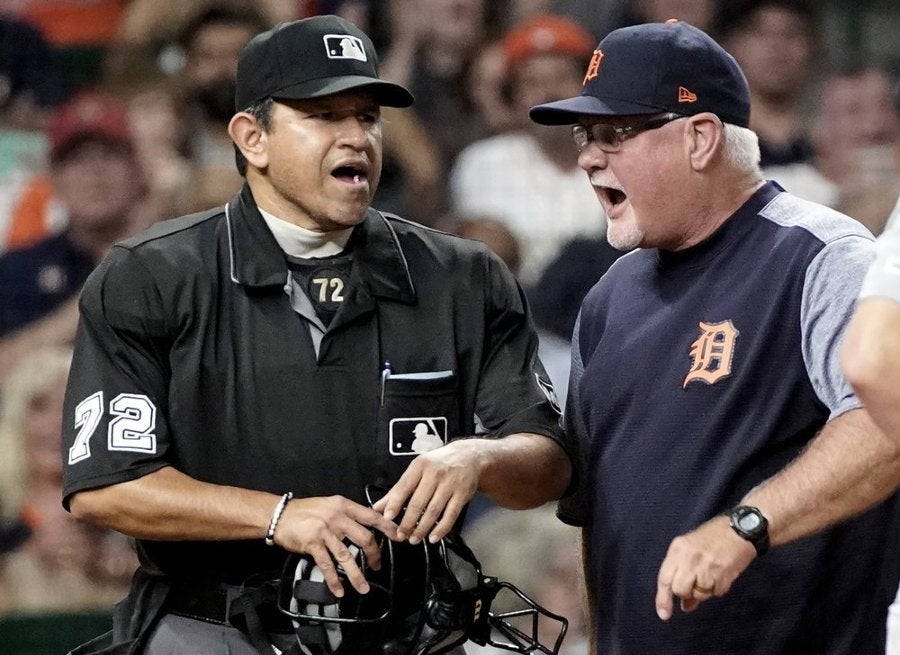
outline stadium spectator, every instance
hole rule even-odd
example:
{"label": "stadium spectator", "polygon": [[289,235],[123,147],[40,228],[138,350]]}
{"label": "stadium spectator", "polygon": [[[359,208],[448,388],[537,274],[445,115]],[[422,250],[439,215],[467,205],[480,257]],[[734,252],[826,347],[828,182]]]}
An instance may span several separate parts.
{"label": "stadium spectator", "polygon": [[46,167],[46,140],[44,131],[53,112],[68,97],[68,89],[53,53],[53,48],[36,28],[10,16],[0,15],[0,255],[9,248],[28,244],[28,235],[13,234],[12,218],[33,176]]}
{"label": "stadium spectator", "polygon": [[510,105],[506,85],[507,63],[502,41],[496,41],[485,45],[475,59],[469,71],[466,81],[469,95],[478,112],[485,120],[490,134],[498,134],[506,132],[522,125],[522,117],[517,115]]}
{"label": "stadium spectator", "polygon": [[811,96],[815,90],[817,42],[816,35],[820,33],[818,13],[815,6],[806,0],[736,0],[720,5],[715,27],[715,34],[724,47],[738,60],[748,80],[753,108],[750,126],[759,136],[762,172],[767,178],[776,180],[789,191],[807,199],[831,206],[837,203],[837,188],[817,170],[810,134]]}
{"label": "stadium spectator", "polygon": [[241,180],[234,170],[234,148],[227,132],[227,125],[235,109],[235,76],[238,54],[245,43],[254,35],[267,28],[268,24],[260,13],[250,5],[244,5],[239,8],[224,5],[210,8],[196,15],[183,29],[179,40],[184,52],[184,65],[179,75],[184,91],[184,104],[188,113],[189,143],[189,156],[198,168],[192,185],[195,193],[189,201],[194,210],[224,203],[240,186]]}
{"label": "stadium spectator", "polygon": [[[84,93],[74,98],[53,117],[50,128],[50,179],[57,205],[65,214],[66,228],[58,234],[45,238],[26,248],[7,253],[0,258],[0,352],[0,377],[22,353],[39,343],[64,343],[73,339],[76,322],[75,298],[83,283],[96,264],[114,243],[136,231],[133,215],[144,195],[144,186],[140,169],[134,157],[131,138],[124,109],[108,97],[93,93]],[[46,220],[42,215],[25,217],[37,221]]]}
{"label": "stadium spectator", "polygon": [[[880,67],[870,64],[857,64],[828,71],[821,85],[819,110],[813,126],[812,135],[819,168],[826,177],[838,187],[841,202],[863,194],[886,193],[891,201],[896,196],[896,189],[889,188],[900,179],[900,164],[897,160],[897,152],[900,147],[900,119],[894,105],[894,84],[892,78]],[[879,224],[870,227],[877,232],[882,227],[885,214]]]}
{"label": "stadium spectator", "polygon": [[[463,148],[489,133],[488,123],[479,113],[468,91],[467,80],[468,72],[481,50],[490,40],[490,6],[483,0],[423,0],[414,3],[395,0],[389,6],[391,43],[383,59],[383,77],[408,87],[416,99],[412,114],[423,128],[436,153],[439,179],[445,179],[456,157]],[[425,222],[440,215],[448,206],[441,187],[439,196],[427,199],[431,204],[416,201],[408,207],[410,217]],[[391,188],[405,183],[391,171],[392,152],[404,146],[386,132],[386,150],[388,155],[381,193],[398,193]]]}
{"label": "stadium spectator", "polygon": [[146,177],[146,193],[135,221],[138,226],[146,226],[179,213],[187,207],[190,184],[198,174],[194,163],[187,155],[188,127],[182,119],[183,104],[177,90],[165,79],[155,74],[135,79],[131,85],[121,89],[119,94],[126,109],[136,161]]}
{"label": "stadium spectator", "polygon": [[54,56],[68,85],[74,90],[79,90],[98,81],[102,73],[104,57],[117,38],[127,4],[127,0],[17,0],[6,4],[5,9],[24,21],[36,27],[54,47]]}
{"label": "stadium spectator", "polygon": [[62,488],[61,431],[63,397],[71,356],[70,349],[48,347],[33,352],[16,367],[4,388],[0,428],[0,508],[6,523],[18,519],[30,528],[28,538],[4,558],[0,570],[0,614],[60,611],[77,612],[94,609],[108,610],[125,595],[129,578],[138,564],[133,549],[120,535],[80,523],[61,507]]}
{"label": "stadium spectator", "polygon": [[521,121],[519,130],[490,137],[472,144],[461,153],[452,170],[450,178],[450,195],[453,211],[462,214],[491,216],[506,224],[515,234],[523,249],[520,279],[526,286],[533,284],[567,241],[578,234],[601,234],[604,229],[604,215],[574,158],[570,140],[565,137],[570,128],[546,129],[525,120],[529,108],[549,99],[577,93],[581,86],[584,67],[594,47],[592,37],[573,21],[560,16],[538,15],[513,28],[503,39],[506,66],[505,81],[513,113]]}
{"label": "stadium spectator", "polygon": [[53,109],[61,104],[67,97],[68,89],[54,56],[53,49],[41,32],[32,25],[9,16],[0,15],[0,124],[5,130],[11,127],[30,129],[43,129]]}
{"label": "stadium spectator", "polygon": [[[128,88],[161,78],[167,80],[178,112],[179,128],[171,133],[176,137],[185,135],[184,152],[195,169],[183,178],[184,188],[190,189],[178,210],[193,211],[225,202],[240,185],[240,178],[234,172],[234,150],[226,131],[227,123],[234,110],[235,73],[238,54],[250,37],[269,26],[264,9],[255,5],[228,0],[205,0],[199,3],[162,3],[151,11],[144,3],[134,7],[137,17],[129,23],[108,63],[104,82],[110,88]],[[166,171],[150,177],[151,190],[155,183],[172,183],[173,169],[184,168],[169,151],[165,156]],[[159,21],[158,29],[145,22],[155,15]],[[172,9],[161,17],[156,13],[162,8]],[[141,112],[150,119],[150,113],[145,109]]]}

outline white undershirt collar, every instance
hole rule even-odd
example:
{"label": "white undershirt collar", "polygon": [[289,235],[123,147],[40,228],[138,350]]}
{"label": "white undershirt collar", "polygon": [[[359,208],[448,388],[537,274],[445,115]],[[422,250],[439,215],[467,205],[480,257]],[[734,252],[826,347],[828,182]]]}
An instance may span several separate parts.
{"label": "white undershirt collar", "polygon": [[286,254],[299,258],[328,257],[335,256],[343,251],[351,235],[353,227],[329,232],[317,232],[301,227],[277,217],[259,208],[260,213],[268,226],[278,244]]}

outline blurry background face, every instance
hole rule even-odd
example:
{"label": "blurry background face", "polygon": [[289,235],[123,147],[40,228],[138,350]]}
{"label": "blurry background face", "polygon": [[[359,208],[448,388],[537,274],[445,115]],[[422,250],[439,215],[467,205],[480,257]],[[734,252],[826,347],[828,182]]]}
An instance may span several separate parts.
{"label": "blurry background face", "polygon": [[514,113],[521,121],[523,126],[540,141],[565,139],[565,134],[571,133],[571,126],[561,126],[557,129],[537,124],[528,119],[528,110],[536,105],[578,95],[582,89],[583,69],[581,63],[571,56],[556,54],[532,55],[521,62],[513,73],[512,88],[512,102]]}
{"label": "blurry background face", "polygon": [[24,421],[23,429],[26,447],[25,453],[29,478],[60,483],[62,474],[62,462],[60,454],[60,445],[64,394],[67,379],[64,374],[45,390],[36,394],[31,400]]}
{"label": "blurry background face", "polygon": [[826,81],[820,96],[819,116],[812,134],[819,159],[819,164],[824,173],[846,191],[874,185],[895,183],[898,175],[897,149],[900,144],[900,121],[894,108],[891,81],[883,72],[870,69],[856,73],[838,76]]}
{"label": "blurry background face", "polygon": [[538,104],[578,95],[582,89],[583,69],[579,62],[567,55],[553,54],[543,54],[529,57],[521,62],[514,72],[512,98],[516,109],[527,113],[528,109]]}
{"label": "blurry background face", "polygon": [[53,167],[53,180],[56,193],[68,210],[70,223],[86,229],[105,229],[126,220],[133,205],[143,192],[139,172],[129,152],[122,147],[102,140],[88,139],[75,146]]}
{"label": "blurry background face", "polygon": [[22,435],[25,447],[23,453],[26,472],[26,508],[21,511],[29,521],[33,534],[27,545],[40,559],[44,565],[53,568],[86,568],[94,556],[90,531],[62,508],[60,501],[62,479],[61,436],[63,405],[67,375],[56,371],[56,379],[36,390],[29,399],[22,421]]}
{"label": "blurry background face", "polygon": [[210,23],[200,28],[190,41],[187,51],[184,72],[187,84],[193,97],[203,108],[207,116],[211,120],[225,124],[234,113],[235,78],[239,53],[246,42],[255,35],[255,28],[248,25],[229,23]]}
{"label": "blurry background face", "polygon": [[430,27],[430,37],[435,40],[437,46],[466,49],[475,46],[481,42],[484,27],[484,0],[420,0],[424,16],[428,17],[427,23]]}
{"label": "blurry background face", "polygon": [[194,36],[189,45],[185,65],[185,73],[192,82],[201,87],[221,78],[233,77],[236,71],[238,56],[242,47],[254,34],[252,29],[243,25],[224,23],[211,23],[201,28]]}
{"label": "blurry background face", "polygon": [[823,91],[822,100],[822,114],[827,117],[828,131],[833,139],[847,147],[855,147],[888,145],[896,142],[900,128],[893,104],[891,84],[887,77],[869,69],[857,75],[837,78],[829,82]]}
{"label": "blurry background face", "polygon": [[140,152],[155,151],[163,145],[168,145],[177,149],[182,141],[183,123],[179,118],[175,100],[170,92],[159,89],[149,89],[135,95],[130,100],[128,106],[128,120],[136,150]]}
{"label": "blurry background face", "polygon": [[785,8],[772,6],[758,9],[746,27],[732,35],[728,40],[728,48],[741,66],[754,92],[767,97],[795,97],[804,87],[808,78],[813,54],[813,44],[808,25],[802,16]]}

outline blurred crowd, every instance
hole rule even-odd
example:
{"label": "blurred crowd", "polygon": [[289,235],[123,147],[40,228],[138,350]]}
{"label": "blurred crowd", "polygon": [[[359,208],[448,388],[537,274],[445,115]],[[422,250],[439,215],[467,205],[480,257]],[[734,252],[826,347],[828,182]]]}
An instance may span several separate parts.
{"label": "blurred crowd", "polygon": [[[59,426],[62,420],[61,397],[77,320],[77,292],[111,245],[160,220],[221,205],[241,187],[226,126],[234,110],[234,76],[238,51],[251,36],[273,24],[320,13],[338,13],[368,31],[380,52],[382,75],[408,87],[417,98],[412,110],[385,109],[385,168],[374,206],[435,227],[487,242],[517,275],[530,300],[540,334],[542,357],[561,395],[565,394],[571,332],[582,296],[620,254],[605,241],[605,217],[576,161],[568,127],[546,128],[527,120],[529,106],[577,94],[594,46],[609,30],[628,24],[679,18],[710,32],[740,61],[752,92],[751,126],[761,138],[764,172],[794,194],[840,209],[878,234],[900,192],[900,111],[895,64],[850,57],[835,62],[822,38],[822,3],[803,0],[286,0],[4,0],[0,2],[0,455],[0,615],[31,612],[107,610],[123,592],[137,561],[126,540],[77,524],[60,506]],[[578,544],[567,530],[553,544],[563,551],[558,562],[535,555],[533,567],[575,567]],[[476,515],[473,533],[487,520],[513,536],[525,526],[487,511]],[[486,571],[509,568],[503,554],[484,546]],[[538,577],[533,571],[509,572],[512,583]],[[555,611],[577,613],[578,603],[561,604]],[[568,591],[577,595],[574,575]]]}

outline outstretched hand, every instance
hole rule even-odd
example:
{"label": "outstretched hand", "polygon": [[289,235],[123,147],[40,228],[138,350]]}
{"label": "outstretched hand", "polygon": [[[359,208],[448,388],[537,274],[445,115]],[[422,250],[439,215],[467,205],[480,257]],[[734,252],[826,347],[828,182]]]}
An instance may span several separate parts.
{"label": "outstretched hand", "polygon": [[362,551],[369,566],[377,571],[381,565],[381,550],[374,529],[394,540],[398,538],[396,525],[380,513],[340,496],[293,499],[287,505],[275,533],[275,542],[287,550],[312,556],[323,575],[328,588],[338,598],[345,594],[337,570],[338,565],[344,572],[348,580],[355,590],[362,594],[369,592],[369,585],[345,540],[357,545]]}
{"label": "outstretched hand", "polygon": [[404,473],[387,494],[373,505],[374,510],[383,513],[385,519],[393,519],[402,514],[397,533],[399,539],[408,539],[411,544],[416,544],[427,538],[432,542],[437,542],[449,533],[463,509],[478,490],[480,472],[478,439],[462,439],[416,457]]}
{"label": "outstretched hand", "polygon": [[721,597],[728,593],[733,583],[757,556],[754,546],[736,534],[731,528],[727,516],[718,516],[708,521],[689,533],[676,537],[671,543],[659,571],[656,601],[657,614],[664,622],[671,618],[673,610],[673,597],[681,598],[681,611],[692,612],[703,602],[715,596]]}

